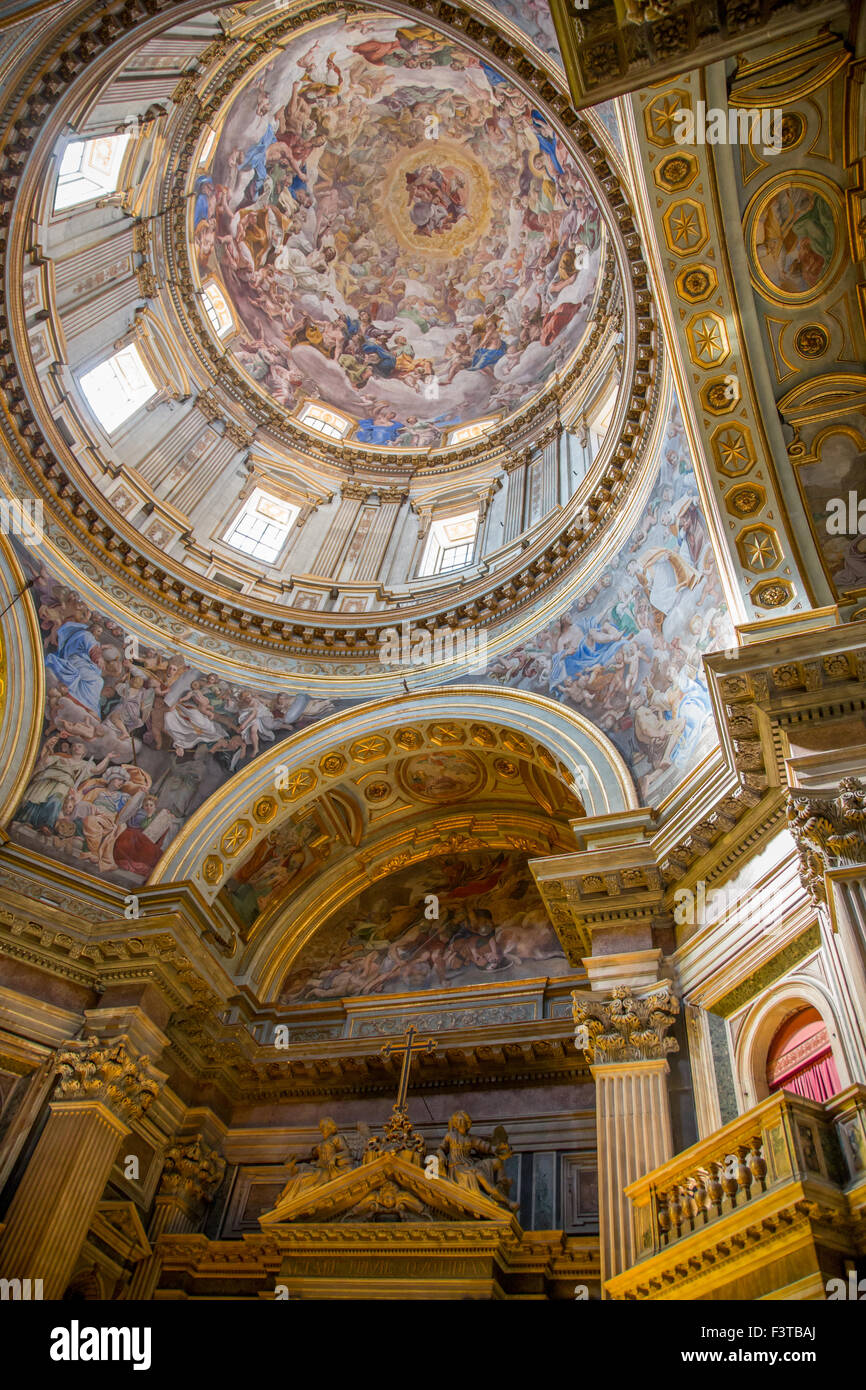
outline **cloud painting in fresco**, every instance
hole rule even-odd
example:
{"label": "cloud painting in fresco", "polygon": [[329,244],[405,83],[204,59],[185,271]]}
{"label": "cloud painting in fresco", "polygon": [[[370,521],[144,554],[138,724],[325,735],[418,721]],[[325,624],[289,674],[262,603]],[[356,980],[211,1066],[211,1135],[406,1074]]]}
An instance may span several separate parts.
{"label": "cloud painting in fresco", "polygon": [[234,97],[209,164],[200,174],[191,215],[195,254],[203,284],[216,277],[242,326],[228,350],[265,393],[291,411],[310,396],[353,417],[353,440],[376,446],[435,447],[460,422],[515,411],[564,366],[586,332],[604,250],[601,215],[572,157],[533,102],[485,61],[424,25],[382,14],[341,18],[294,38]]}
{"label": "cloud painting in fresco", "polygon": [[586,716],[608,736],[625,759],[645,804],[654,804],[671,792],[715,742],[716,734],[700,661],[705,653],[732,643],[731,627],[702,510],[681,417],[675,409],[662,444],[658,478],[641,519],[613,562],[605,567],[599,579],[561,615],[519,647],[490,661],[486,678],[510,688],[534,691],[557,699]]}
{"label": "cloud painting in fresco", "polygon": [[[515,854],[473,851],[427,862],[422,866],[408,866],[383,882],[370,885],[334,914],[301,952],[284,983],[281,1002],[297,1002],[360,995],[374,995],[543,976],[560,977],[571,971],[525,862]],[[439,918],[431,921],[425,913],[425,900],[430,893],[437,895]]]}

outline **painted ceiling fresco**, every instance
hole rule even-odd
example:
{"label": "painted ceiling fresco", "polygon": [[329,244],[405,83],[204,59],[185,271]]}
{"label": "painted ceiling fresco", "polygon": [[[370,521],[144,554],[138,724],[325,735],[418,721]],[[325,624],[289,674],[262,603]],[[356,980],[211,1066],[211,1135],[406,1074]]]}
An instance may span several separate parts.
{"label": "painted ceiling fresco", "polygon": [[[37,764],[9,829],[16,843],[122,884],[143,883],[189,816],[239,769],[280,740],[331,713],[360,702],[343,698],[336,680],[331,699],[314,698],[294,686],[281,693],[263,693],[188,664],[179,654],[135,643],[122,627],[35,565],[34,551],[19,547],[22,565],[36,580],[34,591],[45,654],[46,700],[43,740]],[[468,680],[540,693],[576,708],[602,730],[622,753],[645,803],[653,804],[674,790],[712,745],[715,735],[700,660],[706,652],[731,644],[731,628],[703,518],[682,421],[675,409],[660,449],[659,474],[642,518],[619,553],[619,560],[561,616],[506,655],[492,656],[486,673],[471,672]],[[451,768],[452,800],[473,792],[468,770]],[[413,784],[405,789],[423,800],[426,769],[420,765],[406,770]]]}
{"label": "painted ceiling fresco", "polygon": [[[357,866],[357,847],[369,834],[394,821],[399,807],[401,825],[413,824],[415,834],[439,808],[467,807],[495,819],[506,803],[513,812],[520,801],[528,814],[543,811],[547,821],[544,833],[550,848],[572,848],[571,819],[587,814],[583,802],[568,785],[542,767],[514,753],[515,731],[505,731],[501,743],[492,728],[473,724],[472,738],[485,734],[488,741],[478,749],[428,747],[410,756],[392,756],[371,780],[361,768],[271,829],[245,858],[236,861],[219,894],[224,905],[234,914],[245,940],[257,920],[278,909],[284,913],[289,898],[298,894],[327,864],[333,883],[335,866],[353,874]],[[456,843],[466,841],[468,833],[454,832]],[[475,838],[473,848],[483,847]]]}
{"label": "painted ceiling fresco", "polygon": [[20,551],[22,562],[36,581],[34,592],[45,653],[46,697],[44,736],[38,760],[9,830],[15,842],[118,883],[143,883],[186,820],[228,777],[279,740],[350,702],[313,699],[297,692],[264,694],[189,666],[179,655],[135,643],[118,624],[89,606],[80,595],[33,566],[29,552]]}
{"label": "painted ceiling fresco", "polygon": [[[543,976],[559,977],[571,972],[524,860],[517,854],[473,851],[404,868],[388,879],[370,885],[336,912],[301,951],[283,986],[281,1003],[300,1002],[368,994],[374,995]],[[438,917],[430,919],[429,897],[435,895]]]}
{"label": "painted ceiling fresco", "polygon": [[566,364],[587,328],[603,252],[601,216],[569,152],[531,101],[487,63],[427,27],[382,14],[359,14],[331,21],[297,37],[234,97],[209,166],[199,175],[192,215],[195,254],[202,280],[219,278],[243,328],[230,347],[235,361],[277,402],[292,411],[311,395],[357,420],[353,440],[377,446],[428,447],[441,443],[450,429],[469,419],[514,412]]}
{"label": "painted ceiling fresco", "polygon": [[611,739],[629,765],[644,804],[653,804],[671,792],[716,740],[708,692],[702,675],[701,660],[705,653],[730,644],[734,638],[702,512],[689,451],[679,411],[673,411],[660,452],[659,474],[642,518],[619,553],[616,567],[606,567],[598,581],[560,616],[523,645],[490,661],[486,677],[508,687],[533,691],[559,699],[585,715]]}
{"label": "painted ceiling fresco", "polygon": [[491,4],[497,12],[517,26],[543,51],[562,66],[562,60],[554,25],[547,0],[491,0]]}

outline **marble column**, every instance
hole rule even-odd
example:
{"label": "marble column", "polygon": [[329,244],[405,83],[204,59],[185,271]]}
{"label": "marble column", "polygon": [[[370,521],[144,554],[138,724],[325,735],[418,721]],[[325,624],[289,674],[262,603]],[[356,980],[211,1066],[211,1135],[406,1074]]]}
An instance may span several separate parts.
{"label": "marble column", "polygon": [[225,1171],[225,1160],[214,1152],[204,1141],[200,1133],[190,1138],[180,1139],[168,1149],[147,1236],[154,1252],[135,1267],[126,1298],[133,1300],[148,1300],[152,1298],[161,1272],[161,1259],[156,1243],[161,1234],[193,1232],[199,1228],[206,1210],[221,1182]]}
{"label": "marble column", "polygon": [[130,1050],[127,1035],[109,1039],[92,1037],[67,1043],[57,1054],[58,1085],[46,1124],[11,1203],[0,1243],[0,1273],[4,1278],[41,1279],[44,1299],[61,1299],[72,1275],[121,1142],[157,1094],[163,1077],[151,1069],[149,1059]]}
{"label": "marble column", "polygon": [[855,776],[840,779],[837,795],[816,796],[795,790],[789,791],[787,805],[788,826],[796,846],[803,884],[819,911],[824,955],[839,1005],[839,1021],[853,1082],[866,1083],[866,786]]}
{"label": "marble column", "polygon": [[679,1003],[666,980],[634,992],[629,984],[616,985],[608,996],[573,992],[576,1046],[588,1057],[596,1087],[596,1119],[599,1162],[599,1206],[602,1284],[634,1263],[631,1210],[623,1188],[674,1155],[667,1081],[667,1055],[679,1047],[675,1039],[665,1036],[679,1012]]}

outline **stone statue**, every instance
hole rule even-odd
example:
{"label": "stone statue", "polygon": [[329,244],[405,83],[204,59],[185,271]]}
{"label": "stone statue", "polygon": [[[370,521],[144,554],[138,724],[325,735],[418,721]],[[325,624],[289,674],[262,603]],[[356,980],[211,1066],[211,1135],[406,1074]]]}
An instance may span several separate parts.
{"label": "stone statue", "polygon": [[331,1181],[355,1166],[348,1143],[339,1132],[336,1122],[331,1117],[325,1117],[318,1123],[322,1138],[320,1143],[314,1147],[309,1155],[299,1158],[293,1154],[288,1160],[290,1175],[278,1200],[282,1202]]}
{"label": "stone statue", "polygon": [[470,1135],[471,1119],[465,1111],[458,1111],[450,1117],[449,1126],[438,1153],[443,1176],[466,1190],[479,1192],[514,1212],[518,1205],[509,1199],[510,1180],[504,1174],[505,1163],[512,1152],[504,1127],[498,1127],[493,1143]]}

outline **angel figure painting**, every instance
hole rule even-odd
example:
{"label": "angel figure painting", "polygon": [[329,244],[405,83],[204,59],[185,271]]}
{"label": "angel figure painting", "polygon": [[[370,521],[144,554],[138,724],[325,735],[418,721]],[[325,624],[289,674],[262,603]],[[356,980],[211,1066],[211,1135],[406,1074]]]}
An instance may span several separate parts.
{"label": "angel figure painting", "polygon": [[605,238],[601,214],[575,156],[533,101],[485,59],[426,25],[375,11],[338,17],[294,38],[259,68],[234,98],[208,162],[199,174],[189,230],[202,285],[213,279],[234,309],[241,330],[228,346],[233,358],[258,388],[291,413],[308,395],[351,418],[355,443],[425,449],[443,443],[454,426],[492,413],[506,415],[519,408],[572,359],[589,326],[600,280]]}
{"label": "angel figure painting", "polygon": [[[422,884],[414,866],[401,870],[384,885],[373,884],[339,909],[302,950],[283,984],[283,1003],[382,994],[483,981],[566,975],[570,968],[527,867],[519,855],[473,851],[460,856],[447,856],[430,864]],[[439,917],[433,921],[424,913],[429,893],[437,895]]]}

